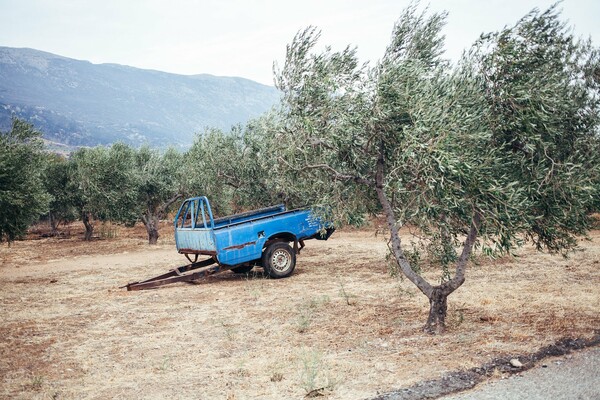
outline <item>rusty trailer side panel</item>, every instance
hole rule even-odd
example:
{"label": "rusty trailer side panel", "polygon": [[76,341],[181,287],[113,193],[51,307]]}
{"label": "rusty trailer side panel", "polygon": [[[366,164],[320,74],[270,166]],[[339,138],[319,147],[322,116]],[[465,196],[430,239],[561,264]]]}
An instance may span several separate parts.
{"label": "rusty trailer side panel", "polygon": [[217,249],[215,241],[214,233],[212,229],[198,228],[184,228],[180,227],[175,230],[175,240],[177,244],[178,251],[181,253],[204,254],[217,254]]}

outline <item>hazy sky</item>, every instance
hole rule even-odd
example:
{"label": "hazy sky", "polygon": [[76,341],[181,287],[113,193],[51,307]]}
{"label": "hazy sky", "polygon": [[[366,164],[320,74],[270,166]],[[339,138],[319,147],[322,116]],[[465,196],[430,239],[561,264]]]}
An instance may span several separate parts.
{"label": "hazy sky", "polygon": [[[339,50],[349,44],[357,46],[362,61],[377,61],[388,44],[393,25],[410,0],[311,0],[295,1],[273,0],[47,0],[0,0],[0,46],[28,47],[95,63],[115,63],[182,74],[208,73],[223,76],[239,76],[272,85],[272,61],[283,62],[286,46],[297,31],[313,24],[322,30],[321,42]],[[445,30],[447,55],[455,60],[483,32],[494,31],[513,24],[534,7],[545,9],[555,1],[545,0],[433,0],[421,2],[421,8],[428,4],[432,11],[448,10],[449,14]],[[600,0],[565,0],[559,6],[578,36],[591,37],[596,45],[600,46]]]}

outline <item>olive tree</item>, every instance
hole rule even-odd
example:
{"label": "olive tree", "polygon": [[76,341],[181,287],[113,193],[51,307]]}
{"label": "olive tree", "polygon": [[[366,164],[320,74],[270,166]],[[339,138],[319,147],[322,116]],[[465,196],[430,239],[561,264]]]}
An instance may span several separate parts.
{"label": "olive tree", "polygon": [[44,189],[42,175],[44,166],[43,143],[41,139],[41,133],[35,130],[30,124],[18,119],[13,119],[11,130],[7,132],[0,132],[0,242],[5,241],[11,242],[25,234],[27,229],[33,222],[37,221],[40,215],[47,211],[48,203],[51,199]]}
{"label": "olive tree", "polygon": [[234,199],[237,191],[244,183],[236,169],[239,169],[239,160],[244,151],[241,147],[240,134],[240,129],[235,127],[230,134],[216,128],[211,128],[196,136],[192,146],[185,155],[186,162],[185,167],[186,187],[192,195],[201,195],[209,197],[213,211],[217,215],[222,215],[237,211],[237,205]]}
{"label": "olive tree", "polygon": [[70,178],[70,161],[65,157],[58,154],[51,153],[47,155],[43,175],[43,184],[46,190],[52,199],[49,204],[48,209],[48,218],[53,236],[58,235],[58,229],[61,224],[65,224],[77,220],[78,216],[77,210],[75,206],[75,199],[74,194],[71,189]]}
{"label": "olive tree", "polygon": [[84,239],[91,240],[93,236],[95,220],[106,221],[133,222],[136,217],[137,184],[134,170],[135,150],[123,143],[117,143],[108,148],[99,146],[92,148],[83,148],[78,150],[71,155],[71,164],[69,181],[75,204],[86,229]]}
{"label": "olive tree", "polygon": [[278,189],[271,168],[273,158],[269,143],[271,136],[267,133],[273,131],[275,124],[274,115],[266,114],[242,126],[235,126],[228,133],[215,129],[210,129],[196,137],[193,145],[186,154],[186,168],[187,188],[191,193],[208,196],[216,214],[222,215],[285,201],[282,191]]}
{"label": "olive tree", "polygon": [[136,149],[121,143],[117,143],[108,148],[102,147],[86,148],[76,151],[71,158],[71,175],[70,182],[75,201],[86,229],[86,241],[92,238],[95,220],[108,220],[130,224],[141,220],[147,231],[149,244],[156,245],[159,237],[159,221],[167,216],[171,207],[184,193],[182,175],[183,155],[174,149],[170,148],[163,152],[146,146]]}
{"label": "olive tree", "polygon": [[[284,66],[275,70],[277,87],[283,92],[280,127],[271,141],[276,158],[276,175],[288,181],[288,190],[296,191],[315,204],[329,206],[339,218],[352,220],[357,213],[382,211],[390,233],[390,249],[398,269],[430,300],[430,313],[424,330],[435,333],[444,331],[448,296],[464,283],[467,266],[477,246],[489,255],[510,251],[527,239],[552,251],[567,251],[575,245],[574,235],[584,233],[588,222],[586,213],[592,199],[589,169],[597,168],[584,152],[585,142],[597,136],[597,91],[587,84],[589,71],[598,71],[583,59],[593,62],[594,49],[582,45],[566,33],[554,10],[541,14],[535,11],[501,33],[486,36],[455,66],[444,60],[442,30],[446,15],[420,13],[411,5],[395,24],[390,44],[381,60],[373,68],[359,63],[354,49],[314,51],[320,34],[314,27],[299,32],[288,47]],[[501,69],[518,62],[523,65],[514,71],[520,80],[497,81]],[[421,271],[432,266],[440,267],[439,281],[427,280]],[[409,225],[415,234],[410,244],[401,241],[400,227]],[[586,104],[590,124],[581,127],[578,117],[582,102]],[[510,58],[503,59],[496,55],[510,40],[514,42]],[[568,136],[574,145],[564,149],[561,142]],[[547,79],[536,78],[540,64]],[[514,109],[499,116],[497,107]],[[526,92],[531,96],[527,101],[518,102]],[[537,51],[549,56],[547,64]],[[574,136],[572,123],[580,130]],[[511,131],[518,141],[510,140]],[[578,62],[562,63],[575,58]],[[517,83],[524,86],[512,90]]]}
{"label": "olive tree", "polygon": [[135,159],[136,202],[135,207],[136,212],[146,228],[148,235],[149,244],[153,245],[157,243],[159,236],[159,221],[167,216],[172,205],[183,196],[184,192],[182,176],[184,155],[169,147],[163,154],[144,145],[136,154]]}
{"label": "olive tree", "polygon": [[578,40],[560,19],[556,5],[543,12],[534,10],[519,21],[515,26],[482,36],[473,49],[483,80],[482,84],[489,110],[488,123],[494,145],[501,147],[511,154],[511,162],[505,173],[511,175],[512,180],[519,180],[526,190],[531,218],[527,220],[527,236],[540,248],[548,248],[553,251],[560,251],[574,246],[572,233],[583,234],[588,227],[588,213],[598,199],[590,189],[597,187],[600,162],[600,133],[598,129],[600,121],[600,53],[589,40]]}

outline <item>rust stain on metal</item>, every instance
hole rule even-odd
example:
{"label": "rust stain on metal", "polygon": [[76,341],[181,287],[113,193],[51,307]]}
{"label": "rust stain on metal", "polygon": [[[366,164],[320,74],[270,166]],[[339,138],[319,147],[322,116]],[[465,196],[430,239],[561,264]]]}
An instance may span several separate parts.
{"label": "rust stain on metal", "polygon": [[247,246],[254,245],[256,244],[256,241],[251,241],[253,242],[248,242],[243,244],[232,246],[222,249],[224,250],[238,250],[243,248]]}
{"label": "rust stain on metal", "polygon": [[177,251],[181,254],[194,254],[207,255],[214,256],[218,253],[216,251],[202,250],[198,250],[187,248],[182,248]]}
{"label": "rust stain on metal", "polygon": [[[178,282],[192,282],[196,280],[201,279],[218,272],[232,268],[230,266],[212,265],[217,263],[215,257],[209,259],[193,263],[176,268],[166,273],[146,280],[141,282],[132,282],[123,287],[130,291],[141,290],[154,288],[168,284]],[[197,270],[197,272],[186,274],[183,273],[188,271]]]}

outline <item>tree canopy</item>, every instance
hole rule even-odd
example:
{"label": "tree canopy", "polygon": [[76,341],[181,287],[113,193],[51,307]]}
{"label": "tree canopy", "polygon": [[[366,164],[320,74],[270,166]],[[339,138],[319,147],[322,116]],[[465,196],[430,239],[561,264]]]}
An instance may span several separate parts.
{"label": "tree canopy", "polygon": [[150,244],[156,244],[159,237],[159,221],[167,216],[170,207],[185,194],[183,175],[183,155],[172,148],[167,149],[163,154],[144,145],[135,155],[135,165],[133,169],[135,201],[132,211],[144,224],[147,231]]}
{"label": "tree canopy", "polygon": [[5,241],[10,242],[24,235],[29,225],[38,220],[39,216],[46,212],[50,197],[43,188],[42,175],[44,165],[43,146],[41,139],[41,133],[37,131],[29,124],[14,118],[11,130],[7,132],[0,132],[0,242]]}
{"label": "tree canopy", "polygon": [[94,228],[93,222],[95,219],[127,222],[136,220],[137,216],[131,212],[136,211],[136,183],[133,168],[135,150],[125,144],[117,143],[108,148],[103,147],[85,148],[79,149],[71,155],[71,163],[70,188],[74,194],[74,202],[79,211],[86,228],[85,240],[91,240]]}
{"label": "tree canopy", "polygon": [[[588,229],[588,212],[593,200],[593,172],[598,170],[597,158],[590,157],[589,145],[598,141],[597,51],[588,43],[575,40],[560,21],[555,7],[543,13],[534,10],[513,27],[483,37],[455,66],[442,58],[444,14],[419,13],[415,4],[406,10],[393,29],[392,40],[380,62],[370,68],[359,63],[354,49],[314,51],[320,33],[312,27],[300,32],[288,47],[284,67],[276,71],[276,84],[282,92],[281,129],[276,134],[278,167],[289,180],[289,186],[309,197],[313,203],[329,206],[349,221],[354,215],[379,209],[385,214],[391,236],[391,251],[402,273],[430,299],[431,307],[427,331],[443,331],[447,297],[464,282],[466,266],[476,245],[489,254],[508,252],[526,240],[551,251],[567,251],[576,244],[574,237]],[[440,282],[430,284],[419,272],[424,263],[441,266]],[[402,243],[398,228],[407,225],[416,229],[413,245]]]}
{"label": "tree canopy", "polygon": [[285,196],[285,190],[278,186],[277,175],[273,169],[274,151],[269,133],[275,129],[275,115],[267,114],[250,122],[245,126],[234,126],[228,133],[215,129],[211,129],[196,137],[194,144],[185,155],[186,187],[189,192],[209,194],[216,214],[223,215],[277,203],[290,201]]}
{"label": "tree canopy", "polygon": [[70,170],[71,166],[70,162],[66,157],[56,154],[48,154],[43,175],[43,183],[45,189],[52,199],[49,204],[48,209],[48,217],[51,227],[53,236],[58,234],[58,227],[61,223],[65,223],[75,221],[80,216],[75,206],[76,197],[71,185],[70,176]]}

